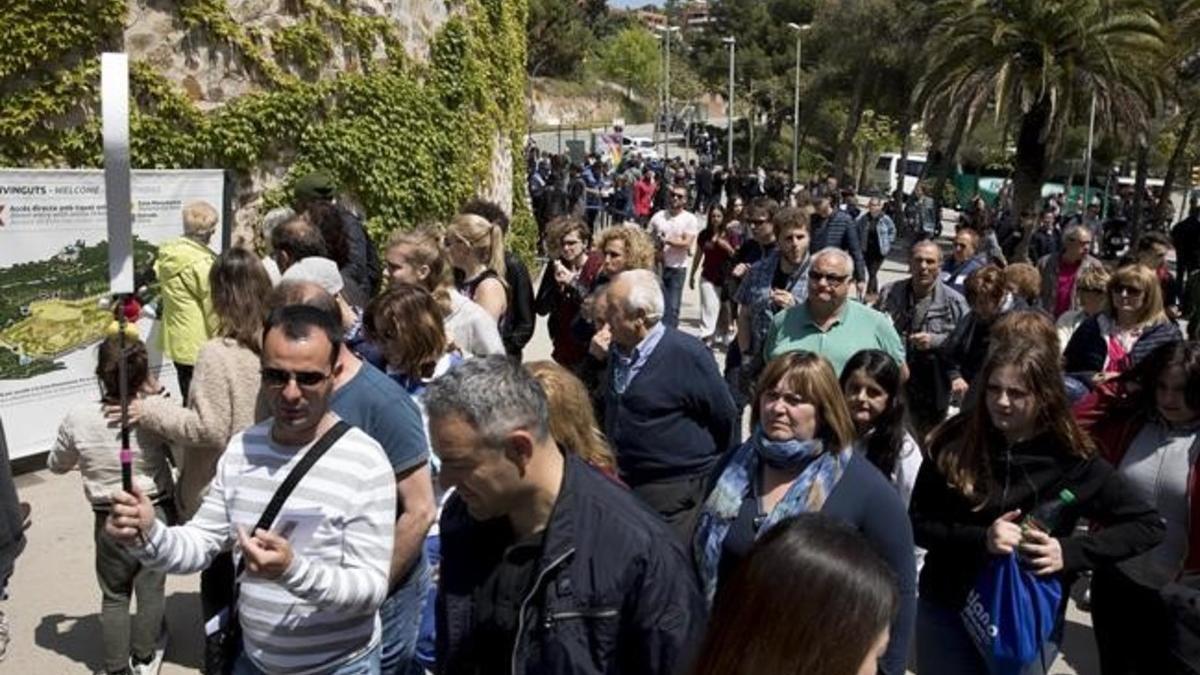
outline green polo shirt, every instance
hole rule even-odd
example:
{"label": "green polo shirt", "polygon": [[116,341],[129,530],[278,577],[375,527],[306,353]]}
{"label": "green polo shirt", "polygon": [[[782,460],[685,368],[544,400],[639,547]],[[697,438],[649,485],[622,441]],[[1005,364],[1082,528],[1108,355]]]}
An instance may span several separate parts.
{"label": "green polo shirt", "polygon": [[905,352],[903,344],[889,316],[853,300],[847,300],[839,316],[828,330],[824,331],[813,322],[804,302],[774,316],[765,345],[764,353],[768,361],[783,354],[795,351],[810,351],[825,357],[839,376],[846,362],[857,352],[866,349],[880,349],[891,355],[902,366],[905,362]]}

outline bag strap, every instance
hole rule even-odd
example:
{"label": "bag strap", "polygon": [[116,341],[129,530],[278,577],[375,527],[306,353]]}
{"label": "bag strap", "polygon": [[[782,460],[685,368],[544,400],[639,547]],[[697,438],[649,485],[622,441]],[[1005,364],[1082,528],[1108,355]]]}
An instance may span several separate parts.
{"label": "bag strap", "polygon": [[270,528],[286,500],[299,482],[309,470],[331,446],[343,436],[352,426],[343,420],[338,420],[336,424],[318,439],[305,455],[292,469],[281,485],[277,489],[255,527],[255,530],[260,529],[266,530]]}
{"label": "bag strap", "polygon": [[[318,439],[305,455],[291,470],[283,482],[277,489],[251,534],[258,529],[269,530],[284,503],[301,479],[326,451],[350,429],[351,425],[343,420],[339,420],[336,424]],[[245,565],[245,560],[243,556],[239,558],[235,574],[235,586],[234,605],[236,605],[237,587],[236,579],[241,575]]]}

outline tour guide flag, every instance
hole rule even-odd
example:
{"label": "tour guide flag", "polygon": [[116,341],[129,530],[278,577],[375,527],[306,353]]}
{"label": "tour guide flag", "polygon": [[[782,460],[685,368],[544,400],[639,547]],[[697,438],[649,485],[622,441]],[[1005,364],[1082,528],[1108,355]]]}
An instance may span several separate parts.
{"label": "tour guide flag", "polygon": [[104,53],[101,57],[101,95],[105,189],[108,240],[110,291],[113,295],[134,293],[133,247],[131,221],[128,56],[122,53]]}

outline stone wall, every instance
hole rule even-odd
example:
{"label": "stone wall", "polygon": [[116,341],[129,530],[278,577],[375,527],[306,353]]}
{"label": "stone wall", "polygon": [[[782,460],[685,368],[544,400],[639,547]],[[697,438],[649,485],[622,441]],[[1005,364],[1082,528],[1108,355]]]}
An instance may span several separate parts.
{"label": "stone wall", "polygon": [[[170,81],[178,85],[201,111],[211,111],[238,97],[260,90],[260,85],[231,46],[213,42],[199,31],[188,31],[179,20],[177,3],[170,0],[130,0],[124,40],[126,50],[132,60],[146,61]],[[344,7],[356,15],[390,17],[396,24],[407,55],[417,61],[428,61],[432,39],[452,13],[446,0],[350,0]],[[289,158],[285,156],[239,175],[233,199],[235,211],[234,243],[252,243],[264,209],[263,195],[279,184],[289,165]],[[232,17],[249,32],[266,37],[297,22],[290,0],[226,0]],[[513,192],[511,143],[500,134],[491,151],[491,178],[480,186],[480,194],[503,205],[511,204]],[[328,77],[342,71],[358,69],[356,64],[337,49],[319,76]],[[269,40],[263,39],[261,46],[269,53]],[[352,199],[346,199],[351,207],[356,207]]]}

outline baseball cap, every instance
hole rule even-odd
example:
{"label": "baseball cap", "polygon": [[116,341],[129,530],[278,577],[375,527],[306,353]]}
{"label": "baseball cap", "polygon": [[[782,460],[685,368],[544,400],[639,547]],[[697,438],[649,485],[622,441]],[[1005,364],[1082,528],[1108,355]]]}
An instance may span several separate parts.
{"label": "baseball cap", "polygon": [[290,266],[282,276],[282,281],[301,281],[314,283],[330,294],[335,296],[343,290],[344,283],[336,263],[332,260],[324,257],[315,256],[303,259]]}

